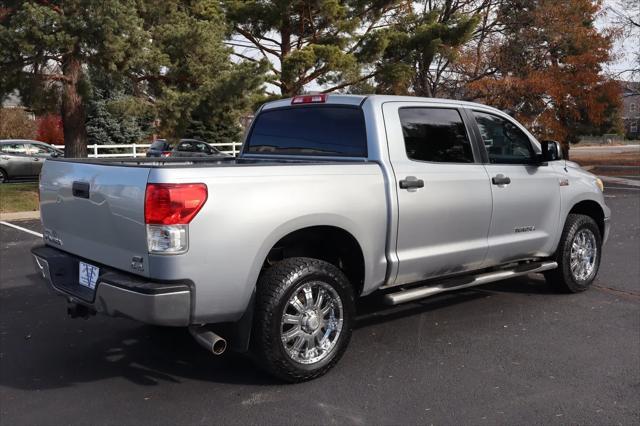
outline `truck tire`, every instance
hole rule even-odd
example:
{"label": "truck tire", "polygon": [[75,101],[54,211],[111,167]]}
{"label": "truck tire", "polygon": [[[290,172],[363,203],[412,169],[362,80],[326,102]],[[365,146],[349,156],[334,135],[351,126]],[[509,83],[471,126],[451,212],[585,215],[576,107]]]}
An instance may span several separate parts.
{"label": "truck tire", "polygon": [[575,293],[584,291],[591,285],[597,274],[601,258],[601,248],[602,242],[599,228],[594,220],[589,216],[578,214],[569,214],[567,218],[555,256],[555,260],[558,264],[558,268],[544,273],[546,280],[558,290],[567,293]]}
{"label": "truck tire", "polygon": [[299,382],[309,380],[323,375],[337,363],[344,353],[350,340],[355,314],[354,293],[349,281],[340,269],[325,261],[301,257],[284,259],[264,272],[258,283],[252,342],[254,357],[267,372],[287,382]]}

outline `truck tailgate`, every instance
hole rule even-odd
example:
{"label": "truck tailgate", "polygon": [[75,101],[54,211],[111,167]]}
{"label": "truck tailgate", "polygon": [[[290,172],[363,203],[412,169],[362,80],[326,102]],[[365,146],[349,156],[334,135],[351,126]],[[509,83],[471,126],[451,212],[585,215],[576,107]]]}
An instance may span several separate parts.
{"label": "truck tailgate", "polygon": [[[148,260],[144,211],[145,190],[149,173],[149,168],[114,165],[105,165],[59,160],[45,161],[40,180],[41,216],[44,229],[44,237],[47,244],[92,261],[123,270],[148,276]],[[133,257],[138,257],[143,268],[132,269],[132,260]]]}

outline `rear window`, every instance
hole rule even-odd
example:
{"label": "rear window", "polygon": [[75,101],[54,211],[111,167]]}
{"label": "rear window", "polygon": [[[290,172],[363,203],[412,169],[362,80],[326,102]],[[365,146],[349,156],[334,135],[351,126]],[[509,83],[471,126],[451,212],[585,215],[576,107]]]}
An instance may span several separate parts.
{"label": "rear window", "polygon": [[360,157],[367,157],[367,148],[365,126],[363,114],[359,108],[338,106],[315,106],[286,108],[264,111],[258,115],[252,129],[243,152],[253,154],[317,155]]}
{"label": "rear window", "polygon": [[407,156],[412,160],[447,163],[473,163],[474,159],[470,141],[466,133],[464,124],[458,111],[454,109],[447,109],[416,107],[401,108],[399,112]]}
{"label": "rear window", "polygon": [[151,144],[150,149],[157,150],[163,150],[166,148],[167,142],[163,140],[157,140]]}

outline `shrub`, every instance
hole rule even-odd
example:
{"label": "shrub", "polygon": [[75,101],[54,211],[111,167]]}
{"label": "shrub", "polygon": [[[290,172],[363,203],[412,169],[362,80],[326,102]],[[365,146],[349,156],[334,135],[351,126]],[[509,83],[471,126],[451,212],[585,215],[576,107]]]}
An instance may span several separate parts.
{"label": "shrub", "polygon": [[0,108],[0,139],[33,139],[36,133],[36,123],[30,114],[20,108]]}
{"label": "shrub", "polygon": [[40,141],[55,145],[64,145],[64,137],[62,121],[60,115],[48,114],[37,118],[38,125],[37,130],[37,139]]}

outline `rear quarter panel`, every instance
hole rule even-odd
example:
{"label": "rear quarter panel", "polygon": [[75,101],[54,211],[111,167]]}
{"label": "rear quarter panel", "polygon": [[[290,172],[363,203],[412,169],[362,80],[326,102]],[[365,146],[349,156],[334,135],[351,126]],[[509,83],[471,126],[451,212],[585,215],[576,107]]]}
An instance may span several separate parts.
{"label": "rear quarter panel", "polygon": [[362,248],[365,260],[365,293],[384,283],[386,269],[385,253],[387,226],[387,210],[384,180],[379,166],[373,162],[360,164],[288,165],[183,168],[185,169],[152,169],[148,180],[153,183],[172,182],[194,183],[203,182],[208,186],[208,201],[189,226],[189,252],[178,256],[149,256],[150,274],[159,279],[192,279],[195,287],[194,322],[210,323],[237,320],[245,310],[255,286],[263,263],[269,251],[278,240],[294,231],[312,226],[334,226],[345,230],[354,236]]}

